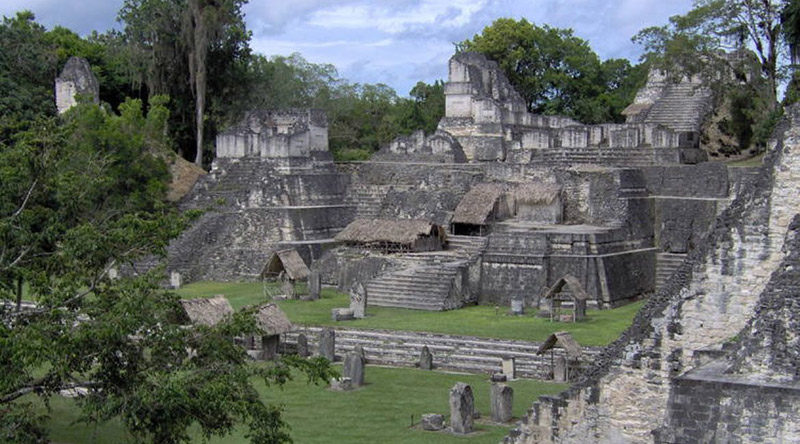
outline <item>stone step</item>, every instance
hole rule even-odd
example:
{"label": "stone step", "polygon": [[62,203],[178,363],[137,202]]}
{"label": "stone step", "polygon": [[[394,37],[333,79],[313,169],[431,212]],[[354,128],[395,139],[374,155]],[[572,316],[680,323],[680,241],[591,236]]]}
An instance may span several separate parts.
{"label": "stone step", "polygon": [[[336,352],[338,356],[343,356],[354,349],[356,345],[361,345],[364,349],[368,363],[410,367],[416,365],[422,347],[427,345],[434,357],[434,363],[437,369],[475,373],[493,373],[501,371],[502,358],[506,356],[514,356],[518,378],[541,378],[550,372],[550,354],[536,355],[539,343],[435,334],[418,332],[399,332],[345,329],[336,331]],[[311,349],[315,349],[319,328],[309,327],[307,332]],[[586,358],[591,359],[599,353],[599,348],[584,348]],[[296,340],[297,332],[293,332],[286,335],[287,342],[291,343]]]}

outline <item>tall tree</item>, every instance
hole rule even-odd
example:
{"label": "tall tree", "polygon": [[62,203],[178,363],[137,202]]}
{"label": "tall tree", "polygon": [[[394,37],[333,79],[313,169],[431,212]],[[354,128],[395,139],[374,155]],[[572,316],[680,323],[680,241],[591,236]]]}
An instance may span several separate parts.
{"label": "tall tree", "polygon": [[[174,138],[179,144],[184,157],[192,157],[196,163],[202,164],[209,98],[223,102],[229,99],[228,91],[220,78],[226,78],[230,70],[236,70],[241,59],[249,56],[248,35],[241,9],[246,0],[126,0],[117,18],[125,24],[125,34],[132,49],[133,63],[139,67],[143,79],[151,95],[168,93],[172,99],[171,108],[173,117],[170,130]],[[209,91],[209,87],[218,89]]]}
{"label": "tall tree", "polygon": [[98,422],[118,417],[138,442],[168,443],[189,441],[188,428],[196,424],[205,438],[228,433],[238,424],[248,424],[251,442],[274,443],[290,439],[278,407],[265,404],[252,384],[252,377],[279,384],[290,376],[292,367],[305,372],[314,380],[329,378],[326,360],[307,361],[292,357],[264,366],[251,365],[244,349],[232,342],[232,337],[261,333],[249,309],[214,327],[188,327],[181,325],[178,297],[160,288],[158,274],[110,279],[109,269],[134,262],[145,254],[162,253],[168,241],[185,227],[188,219],[162,204],[167,170],[163,157],[165,113],[164,98],[154,97],[146,117],[138,100],[122,103],[119,116],[91,104],[78,105],[61,118],[47,117],[36,120],[26,131],[15,134],[12,144],[0,143],[0,280],[0,300],[15,295],[17,278],[24,277],[35,307],[23,310],[0,304],[0,436],[3,442],[47,442],[40,403],[69,388],[83,393],[76,401],[85,422]]}
{"label": "tall tree", "polygon": [[616,94],[615,82],[605,82],[606,68],[618,74],[621,66],[627,70],[631,68],[627,61],[620,60],[610,64],[602,63],[586,41],[574,36],[571,29],[552,28],[546,25],[540,27],[525,20],[502,18],[492,23],[479,34],[457,45],[458,50],[479,52],[496,61],[526,102],[530,111],[545,114],[564,114],[589,124],[620,119],[619,110],[612,110],[600,99],[601,95]]}
{"label": "tall tree", "polygon": [[[633,39],[644,45],[649,59],[654,66],[683,75],[702,75],[717,83],[721,80],[730,79],[740,82],[750,77],[748,56],[744,53],[751,49],[758,59],[759,71],[767,85],[769,109],[777,107],[777,90],[782,75],[779,64],[782,47],[781,15],[787,0],[696,0],[693,9],[686,14],[671,17],[669,25],[643,29]],[[721,50],[732,52],[741,56],[720,57]]]}

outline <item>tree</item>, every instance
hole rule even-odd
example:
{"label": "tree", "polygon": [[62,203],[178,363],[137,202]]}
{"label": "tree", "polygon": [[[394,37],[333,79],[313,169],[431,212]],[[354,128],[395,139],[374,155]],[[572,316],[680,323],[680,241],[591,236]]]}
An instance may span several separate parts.
{"label": "tree", "polygon": [[171,107],[173,118],[170,131],[185,158],[193,151],[193,160],[200,166],[203,160],[209,97],[214,101],[225,102],[231,98],[228,85],[236,85],[238,79],[231,81],[229,74],[236,71],[241,60],[249,56],[249,37],[241,10],[244,0],[126,0],[117,18],[125,24],[125,34],[130,48],[132,66],[137,67],[150,95],[169,94],[172,98]]}
{"label": "tree", "polygon": [[528,105],[529,111],[544,114],[561,114],[575,118],[586,123],[594,123],[620,119],[619,109],[611,109],[600,97],[617,94],[617,85],[624,82],[608,82],[605,77],[630,70],[628,61],[619,60],[602,63],[587,42],[573,35],[572,30],[555,28],[545,25],[540,27],[523,19],[518,21],[507,18],[500,18],[484,29],[482,33],[457,45],[457,50],[479,52],[496,61]]}
{"label": "tree", "polygon": [[[700,76],[709,80],[708,84],[719,83],[730,85],[732,81],[742,83],[751,80],[750,63],[746,52],[751,49],[757,57],[760,74],[765,81],[768,95],[766,99],[770,111],[777,107],[777,90],[781,77],[779,61],[783,43],[781,29],[781,13],[786,2],[782,0],[696,0],[693,8],[688,14],[670,17],[670,25],[643,29],[634,37],[634,41],[644,45],[647,59],[656,67],[680,76]],[[722,51],[732,52],[732,56],[724,56]]]}
{"label": "tree", "polygon": [[161,289],[159,272],[111,280],[109,269],[130,266],[145,255],[163,253],[169,239],[179,234],[193,214],[179,215],[163,202],[166,177],[164,129],[167,117],[164,98],[153,97],[148,114],[144,116],[140,100],[122,103],[119,116],[91,104],[80,104],[60,118],[42,117],[0,147],[0,254],[0,300],[17,296],[19,278],[23,278],[36,307],[20,310],[6,304],[0,305],[0,439],[4,442],[47,442],[38,403],[68,388],[86,392],[76,400],[87,423],[118,417],[137,440],[159,443],[188,442],[187,428],[196,423],[205,437],[228,433],[238,423],[247,423],[253,443],[282,442],[289,439],[278,408],[264,404],[250,382],[254,377],[278,385],[291,376],[291,368],[298,368],[315,381],[329,378],[327,361],[288,357],[272,365],[251,365],[244,350],[232,341],[233,336],[259,334],[251,308],[216,326],[187,328],[181,324],[178,297]]}

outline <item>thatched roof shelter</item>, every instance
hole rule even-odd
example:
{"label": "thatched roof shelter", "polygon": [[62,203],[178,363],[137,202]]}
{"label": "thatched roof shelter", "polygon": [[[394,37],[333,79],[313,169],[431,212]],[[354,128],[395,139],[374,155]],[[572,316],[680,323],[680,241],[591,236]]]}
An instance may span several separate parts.
{"label": "thatched roof shelter", "polygon": [[275,252],[267,263],[262,272],[262,277],[277,277],[284,270],[289,279],[294,281],[306,279],[311,272],[297,251],[293,249],[288,249]]}
{"label": "thatched roof shelter", "polygon": [[234,313],[234,311],[229,301],[224,296],[216,296],[211,298],[183,299],[180,301],[189,322],[200,325],[211,326],[215,325]]}
{"label": "thatched roof shelter", "polygon": [[439,226],[429,221],[414,219],[357,219],[351,223],[335,237],[337,241],[356,244],[371,245],[393,244],[413,248],[420,238],[435,238],[438,242],[443,243],[445,239],[445,233]]}
{"label": "thatched roof shelter", "polygon": [[579,301],[585,301],[591,299],[591,297],[577,278],[568,274],[561,278],[544,294],[543,299],[549,299],[561,292],[564,286],[567,285],[571,293],[574,298]]}
{"label": "thatched roof shelter", "polygon": [[632,116],[637,115],[648,112],[653,105],[652,103],[632,103],[620,112],[624,116]]}
{"label": "thatched roof shelter", "polygon": [[456,208],[452,219],[452,223],[477,225],[484,225],[494,209],[495,209],[498,202],[505,192],[504,188],[500,184],[486,183],[481,183],[472,187],[463,197]]}
{"label": "thatched roof shelter", "polygon": [[539,205],[549,205],[555,202],[561,196],[561,187],[557,185],[542,183],[530,182],[518,185],[514,192],[514,198],[518,204]]}
{"label": "thatched roof shelter", "polygon": [[564,331],[551,334],[537,350],[537,354],[541,354],[556,347],[560,347],[564,349],[569,359],[578,360],[581,355],[581,347],[569,332],[562,332]]}
{"label": "thatched roof shelter", "polygon": [[257,322],[260,328],[265,331],[265,335],[270,336],[286,333],[292,329],[292,325],[285,313],[274,303],[269,303],[260,306],[256,314]]}

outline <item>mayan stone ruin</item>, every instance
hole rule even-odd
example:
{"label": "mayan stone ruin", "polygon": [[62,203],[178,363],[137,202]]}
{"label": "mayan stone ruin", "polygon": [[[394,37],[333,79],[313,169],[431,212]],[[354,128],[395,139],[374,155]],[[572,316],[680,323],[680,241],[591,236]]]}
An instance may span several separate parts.
{"label": "mayan stone ruin", "polygon": [[95,104],[99,103],[99,83],[90,66],[87,60],[79,57],[70,57],[66,63],[61,73],[55,80],[55,90],[56,106],[59,114],[63,113],[78,103],[78,96],[82,96]]}
{"label": "mayan stone ruin", "polygon": [[[561,395],[514,402],[533,403],[505,442],[689,442],[746,440],[760,436],[798,441],[797,346],[786,331],[796,320],[794,300],[786,296],[796,289],[797,230],[795,197],[800,189],[797,173],[800,112],[795,108],[781,125],[763,167],[733,168],[709,160],[699,144],[701,125],[712,104],[711,92],[692,81],[672,85],[655,72],[625,112],[627,123],[586,125],[564,117],[533,115],[494,62],[472,52],[453,55],[445,88],[445,116],[434,133],[397,138],[366,162],[334,162],[328,149],[326,116],[317,110],[255,111],[217,138],[217,156],[211,170],[180,203],[183,209],[212,207],[169,248],[168,272],[179,273],[184,283],[202,280],[257,280],[276,270],[270,262],[280,252],[292,250],[310,270],[312,299],[325,284],[354,295],[352,307],[333,309],[334,321],[366,316],[369,305],[434,311],[453,310],[472,304],[493,305],[520,316],[528,307],[558,322],[580,322],[589,310],[615,308],[643,298],[649,299],[626,334],[607,348],[581,347],[562,332],[554,333],[535,358],[515,355],[510,341],[498,341],[493,351],[506,377],[554,378],[574,385]],[[408,365],[430,368],[430,354],[405,343],[455,348],[476,338],[414,333],[375,332],[365,340],[357,330],[308,328],[308,348],[316,343],[321,355],[333,360],[342,338],[341,356],[348,356],[356,340],[393,352],[367,351],[371,363],[394,365],[398,362],[382,356],[408,354]],[[495,421],[509,421],[511,392],[496,384],[493,399]],[[436,368],[466,368],[452,358],[436,353]],[[471,416],[452,426],[458,434],[471,431]]]}

